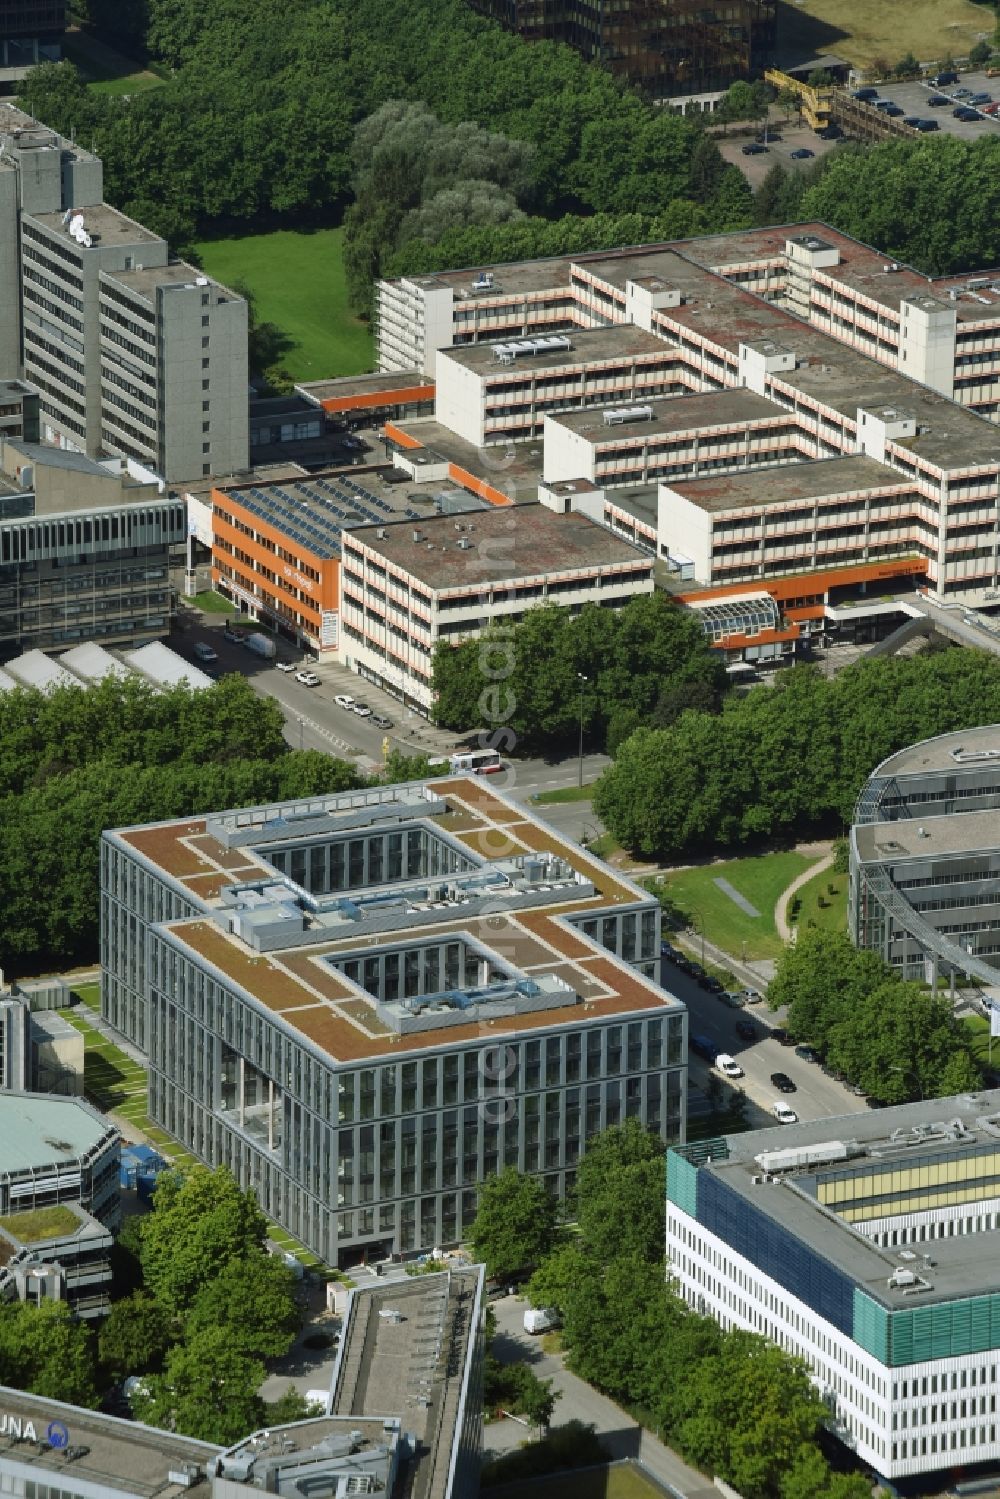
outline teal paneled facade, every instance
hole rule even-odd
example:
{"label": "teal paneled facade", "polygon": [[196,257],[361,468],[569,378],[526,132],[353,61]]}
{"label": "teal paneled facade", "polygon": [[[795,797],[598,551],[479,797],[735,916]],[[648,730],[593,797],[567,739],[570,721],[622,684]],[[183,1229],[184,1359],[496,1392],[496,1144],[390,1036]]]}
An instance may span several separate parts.
{"label": "teal paneled facade", "polygon": [[854,1295],[854,1340],[884,1364],[892,1367],[962,1356],[1000,1347],[1000,1295],[994,1294],[892,1311],[881,1306],[857,1288]]}

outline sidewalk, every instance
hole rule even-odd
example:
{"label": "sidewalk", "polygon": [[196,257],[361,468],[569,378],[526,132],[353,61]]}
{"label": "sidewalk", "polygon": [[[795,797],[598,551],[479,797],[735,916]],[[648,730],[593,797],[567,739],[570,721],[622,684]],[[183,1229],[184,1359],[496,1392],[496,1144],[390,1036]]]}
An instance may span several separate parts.
{"label": "sidewalk", "polygon": [[819,874],[832,866],[835,859],[835,854],[832,848],[829,852],[804,871],[789,884],[779,897],[774,910],[774,921],[778,936],[783,941],[790,942],[795,940],[795,930],[790,927],[787,917],[789,906],[797,891]]}

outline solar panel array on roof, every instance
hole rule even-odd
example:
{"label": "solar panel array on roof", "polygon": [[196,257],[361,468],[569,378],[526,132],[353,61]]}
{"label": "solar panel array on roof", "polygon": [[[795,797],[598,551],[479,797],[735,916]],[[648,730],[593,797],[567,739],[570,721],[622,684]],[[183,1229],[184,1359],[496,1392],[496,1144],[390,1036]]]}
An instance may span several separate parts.
{"label": "solar panel array on roof", "polygon": [[246,489],[238,491],[238,502],[248,511],[277,528],[311,554],[322,559],[340,557],[342,530],[349,527],[382,522],[395,514],[388,502],[349,478],[339,477],[335,479],[314,478]]}

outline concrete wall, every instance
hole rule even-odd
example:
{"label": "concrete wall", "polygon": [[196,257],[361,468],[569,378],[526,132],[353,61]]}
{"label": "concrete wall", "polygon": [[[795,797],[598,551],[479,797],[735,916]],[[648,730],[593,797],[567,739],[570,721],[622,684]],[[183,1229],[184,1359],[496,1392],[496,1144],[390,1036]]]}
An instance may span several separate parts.
{"label": "concrete wall", "polygon": [[593,443],[586,435],[573,431],[557,418],[545,416],[543,422],[544,463],[543,479],[548,482],[557,482],[580,478],[595,480],[595,448]]}
{"label": "concrete wall", "polygon": [[439,351],[436,356],[435,375],[436,382],[435,419],[461,437],[478,447],[483,445],[485,432],[484,385],[477,372],[453,358],[445,351]]}
{"label": "concrete wall", "polygon": [[658,527],[658,554],[663,557],[665,548],[674,556],[682,556],[693,560],[695,579],[709,581],[711,574],[711,553],[712,531],[711,517],[703,508],[692,503],[669,486],[661,484],[659,488]]}

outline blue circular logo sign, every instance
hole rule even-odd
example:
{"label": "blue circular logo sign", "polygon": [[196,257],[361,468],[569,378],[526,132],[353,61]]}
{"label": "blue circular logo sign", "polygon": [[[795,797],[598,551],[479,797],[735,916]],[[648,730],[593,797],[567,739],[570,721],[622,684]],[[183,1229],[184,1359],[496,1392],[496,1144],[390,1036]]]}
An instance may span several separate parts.
{"label": "blue circular logo sign", "polygon": [[57,1421],[51,1421],[47,1428],[47,1439],[51,1447],[55,1449],[62,1449],[67,1447],[69,1442],[69,1432],[67,1427],[64,1423]]}

